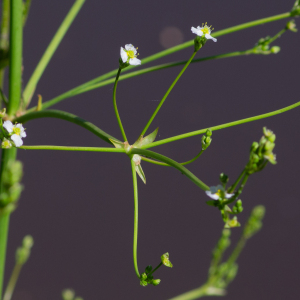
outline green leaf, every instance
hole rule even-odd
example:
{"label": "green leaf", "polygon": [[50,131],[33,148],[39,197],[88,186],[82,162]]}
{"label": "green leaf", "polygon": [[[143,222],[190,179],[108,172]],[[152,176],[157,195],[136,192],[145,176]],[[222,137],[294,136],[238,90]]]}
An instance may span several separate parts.
{"label": "green leaf", "polygon": [[125,145],[124,142],[121,142],[117,140],[111,139],[109,139],[112,144],[117,148],[125,149]]}
{"label": "green leaf", "polygon": [[140,136],[137,141],[133,144],[134,147],[138,147],[138,148],[145,145],[152,143],[155,139],[157,135],[158,131],[159,128],[156,128],[155,131],[154,131],[150,134],[144,138],[143,136]]}
{"label": "green leaf", "polygon": [[144,183],[145,184],[146,184],[146,180],[144,172],[140,164],[139,164],[135,166],[135,169],[137,173],[141,179]]}

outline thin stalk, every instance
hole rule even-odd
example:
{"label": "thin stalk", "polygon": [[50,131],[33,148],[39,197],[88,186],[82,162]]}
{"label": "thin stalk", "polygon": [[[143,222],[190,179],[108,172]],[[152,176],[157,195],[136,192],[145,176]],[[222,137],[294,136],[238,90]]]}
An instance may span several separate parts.
{"label": "thin stalk", "polygon": [[138,269],[137,256],[137,251],[138,231],[138,194],[137,179],[135,167],[135,164],[133,160],[131,160],[132,176],[133,180],[134,200],[134,228],[133,247],[133,259],[135,272],[138,278],[140,278],[140,274]]}
{"label": "thin stalk", "polygon": [[209,190],[209,187],[191,172],[183,166],[177,162],[167,157],[152,151],[135,148],[134,147],[131,151],[132,154],[137,154],[139,155],[153,158],[163,162],[175,168],[185,175],[194,183],[199,187],[205,191]]}
{"label": "thin stalk", "polygon": [[244,177],[238,190],[233,197],[229,198],[228,200],[223,202],[224,206],[225,205],[229,204],[235,201],[239,196],[241,194],[250,175],[248,174],[247,173]]}
{"label": "thin stalk", "polygon": [[116,148],[96,147],[76,147],[62,146],[42,145],[38,145],[36,146],[23,146],[19,147],[19,149],[28,150],[52,150],[71,151],[79,151],[98,152],[110,152],[121,153],[125,153],[125,150],[120,148]]}
{"label": "thin stalk", "polygon": [[[207,127],[213,131],[222,129],[237,125],[262,119],[276,115],[288,111],[297,107],[300,106],[300,102],[291,105],[275,111],[263,114],[248,118],[243,119],[236,121],[215,126],[211,127]],[[198,135],[206,132],[207,128],[203,129],[187,133],[161,140],[142,146],[141,148],[144,149],[155,147],[161,145],[175,141],[186,138]]]}
{"label": "thin stalk", "polygon": [[[241,30],[260,25],[270,22],[277,21],[285,18],[292,17],[290,12],[285,13],[281,14],[249,22],[245,23],[218,31],[214,32],[214,37],[217,37],[235,32]],[[111,77],[114,76],[118,69],[116,69],[109,72],[91,80],[49,101],[54,101],[46,107],[49,107],[62,100],[75,95],[88,91],[90,86],[94,85],[99,82]],[[192,46],[194,46],[194,40],[192,40],[179,45],[178,45],[145,58],[142,61],[143,65],[150,62],[163,57]],[[125,72],[131,70],[134,66],[130,66],[125,69]]]}
{"label": "thin stalk", "polygon": [[[82,87],[80,86],[72,89],[54,98],[43,103],[43,109],[49,108],[59,102],[66,99],[77,95],[83,93],[114,83],[116,79],[112,78],[111,79],[105,80],[91,84]],[[144,74],[150,73],[151,72],[178,66],[185,65],[188,61],[179,61],[177,62],[173,62],[142,69],[143,70],[134,71],[124,75],[120,75],[119,81],[123,80]],[[238,51],[217,55],[201,58],[195,59],[190,63],[195,63],[209,60],[233,57],[244,55],[253,54],[253,49],[243,51]],[[33,107],[26,111],[29,112],[36,110],[36,107]],[[125,71],[128,69],[126,67]]]}
{"label": "thin stalk", "polygon": [[76,0],[54,36],[46,50],[39,62],[36,68],[30,78],[25,88],[23,93],[24,105],[25,107],[29,104],[36,87],[36,86],[49,62],[67,31],[77,15],[85,1],[86,0]]}
{"label": "thin stalk", "polygon": [[189,291],[182,294],[169,299],[170,300],[193,300],[198,299],[204,296],[207,296],[207,292],[208,286],[204,285],[200,287]]}
{"label": "thin stalk", "polygon": [[9,116],[15,115],[20,106],[21,92],[22,66],[22,55],[23,33],[23,26],[22,22],[23,14],[23,4],[22,0],[13,0],[11,2],[10,35],[10,57],[9,80],[9,104],[7,112]]}
{"label": "thin stalk", "polygon": [[0,211],[0,300],[2,296],[2,290],[3,286],[4,276],[5,265],[6,255],[7,241],[9,228],[10,212]]}
{"label": "thin stalk", "polygon": [[[141,159],[150,163],[163,166],[171,166],[169,165],[168,164],[153,160],[148,158],[142,157]],[[205,150],[201,150],[194,158],[188,161],[181,163],[179,164],[184,165],[185,165],[189,164],[193,162],[198,158],[199,158],[204,151]]]}
{"label": "thin stalk", "polygon": [[148,276],[152,274],[163,265],[161,261],[159,264],[159,265],[150,272],[146,275]]}
{"label": "thin stalk", "polygon": [[14,268],[11,276],[4,294],[3,300],[11,300],[16,284],[21,270],[23,265],[21,264],[16,264]]}
{"label": "thin stalk", "polygon": [[228,193],[232,193],[236,187],[237,185],[244,175],[246,171],[244,170],[246,169],[244,169],[239,176],[232,186],[229,188]]}
{"label": "thin stalk", "polygon": [[[2,7],[1,26],[0,49],[4,52],[8,51],[9,47],[9,37],[10,17],[10,0],[2,0]],[[3,89],[4,78],[5,72],[5,68],[0,69],[0,88]],[[0,107],[1,109],[1,104]]]}
{"label": "thin stalk", "polygon": [[171,85],[158,105],[156,109],[149,120],[145,127],[140,135],[143,136],[145,136],[144,135],[151,124],[153,120],[163,104],[169,94],[177,82],[188,66],[193,59],[197,52],[198,51],[194,51],[192,55],[183,68]]}
{"label": "thin stalk", "polygon": [[121,72],[121,68],[119,68],[116,76],[114,85],[113,94],[113,103],[116,116],[119,126],[120,129],[123,137],[125,143],[127,140],[127,138],[122,124],[120,116],[118,110],[116,100],[116,92],[118,80]]}
{"label": "thin stalk", "polygon": [[21,116],[14,119],[13,122],[24,123],[25,123],[31,120],[41,118],[56,118],[64,120],[73,123],[82,127],[88,130],[103,140],[112,145],[113,145],[110,140],[110,139],[119,140],[108,134],[93,124],[73,114],[66,112],[58,110],[40,110],[42,111],[37,111],[26,114]]}
{"label": "thin stalk", "polygon": [[244,247],[246,243],[247,240],[243,235],[238,242],[232,253],[227,261],[228,266],[229,265],[232,265],[236,261]]}

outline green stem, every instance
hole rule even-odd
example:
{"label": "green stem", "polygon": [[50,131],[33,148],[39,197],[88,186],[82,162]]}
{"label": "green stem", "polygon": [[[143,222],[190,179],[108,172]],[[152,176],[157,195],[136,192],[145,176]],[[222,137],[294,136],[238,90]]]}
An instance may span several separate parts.
{"label": "green stem", "polygon": [[3,300],[11,300],[11,298],[13,294],[18,278],[23,265],[21,264],[16,264],[14,268],[8,284],[4,295]]}
{"label": "green stem", "polygon": [[238,242],[235,248],[227,261],[228,266],[229,265],[232,265],[236,261],[244,247],[246,243],[247,240],[243,235]]}
{"label": "green stem", "polygon": [[[231,33],[241,30],[260,25],[270,22],[277,21],[285,18],[292,17],[290,12],[285,13],[281,14],[249,22],[245,23],[218,31],[214,33],[214,37],[217,37]],[[114,76],[118,69],[116,69],[109,72],[91,80],[63,94],[49,101],[54,101],[50,103],[48,107],[62,100],[75,95],[83,92],[88,91],[88,87],[113,76]],[[142,61],[144,66],[147,63],[171,54],[189,47],[194,46],[194,40],[192,40],[179,45],[178,45],[145,58]],[[127,71],[132,70],[133,66],[129,66],[124,70]]]}
{"label": "green stem", "polygon": [[137,179],[135,167],[135,164],[132,159],[131,161],[132,175],[133,180],[134,198],[134,228],[133,247],[133,256],[134,266],[135,272],[138,278],[140,278],[140,274],[138,269],[137,256],[137,251],[138,231],[138,194]]}
{"label": "green stem", "polygon": [[2,291],[4,278],[5,262],[6,256],[7,240],[8,236],[9,226],[10,212],[0,211],[0,300],[2,296]]}
{"label": "green stem", "polygon": [[22,65],[22,57],[23,27],[22,23],[23,11],[23,4],[22,0],[12,0],[11,3],[11,18],[10,29],[11,27],[10,36],[10,58],[9,81],[9,104],[7,112],[9,116],[14,116],[19,108],[21,96]]}
{"label": "green stem", "polygon": [[148,275],[148,276],[152,274],[163,265],[161,261],[158,266],[146,275]]}
{"label": "green stem", "polygon": [[[148,158],[142,157],[141,159],[150,163],[163,166],[171,166],[169,165],[168,164],[153,160]],[[199,158],[204,151],[205,150],[201,150],[194,158],[188,161],[181,163],[179,164],[184,165],[185,165],[189,164],[193,162],[198,158]]]}
{"label": "green stem", "polygon": [[241,184],[238,190],[233,197],[229,198],[228,200],[223,202],[224,205],[226,205],[231,203],[235,201],[239,196],[241,194],[250,175],[246,174],[243,179]]}
{"label": "green stem", "polygon": [[[297,107],[300,106],[300,102],[296,103],[281,109],[271,112],[259,115],[253,117],[247,118],[232,122],[223,124],[217,126],[209,127],[207,127],[213,131],[222,129],[238,125],[245,123],[250,122],[269,117],[288,111]],[[198,135],[206,132],[207,128],[203,129],[187,133],[161,140],[142,146],[141,148],[144,149],[155,147],[164,144],[168,143],[182,139]]]}
{"label": "green stem", "polygon": [[[1,26],[1,30],[0,35],[1,33],[0,44],[0,48],[4,53],[8,51],[9,47],[9,36],[10,16],[10,0],[2,0],[2,7]],[[0,88],[3,89],[4,78],[5,74],[5,68],[3,67],[0,71]],[[1,104],[0,107],[1,109]]]}
{"label": "green stem", "polygon": [[121,72],[121,68],[119,68],[115,80],[113,92],[113,103],[116,116],[119,126],[120,129],[125,143],[127,140],[127,138],[122,124],[120,116],[118,110],[116,100],[116,92],[118,80]]}
{"label": "green stem", "polygon": [[24,100],[24,108],[29,104],[36,87],[36,86],[49,62],[66,33],[85,1],[86,0],[76,0],[54,36],[46,50],[29,80],[24,90],[23,96]]}
{"label": "green stem", "polygon": [[36,146],[23,146],[19,147],[19,149],[28,150],[52,150],[71,151],[79,151],[98,152],[110,152],[121,153],[125,153],[125,150],[120,148],[116,148],[96,147],[76,147],[62,146],[42,145],[38,145]]}
{"label": "green stem", "polygon": [[195,50],[192,55],[183,68],[171,85],[160,102],[156,109],[149,120],[145,127],[140,135],[143,136],[145,136],[144,135],[151,124],[153,120],[163,104],[169,94],[177,82],[188,66],[193,59],[197,52]]}
{"label": "green stem", "polygon": [[228,193],[232,193],[236,187],[237,185],[244,175],[246,171],[244,170],[246,169],[244,169],[239,176],[232,186],[228,189]]}
{"label": "green stem", "polygon": [[12,122],[25,123],[31,120],[41,118],[56,118],[71,122],[84,128],[88,130],[110,144],[113,145],[110,140],[110,139],[119,140],[108,134],[93,124],[73,114],[66,112],[58,110],[42,110],[40,111],[32,112],[21,116],[17,118],[15,118]]}
{"label": "green stem", "polygon": [[131,149],[131,153],[153,158],[163,162],[175,168],[185,175],[194,183],[199,187],[205,191],[209,190],[209,187],[198,178],[191,172],[183,166],[177,162],[167,157],[152,151],[135,148]]}
{"label": "green stem", "polygon": [[[107,80],[87,85],[80,86],[72,89],[54,98],[43,103],[43,109],[53,106],[61,101],[66,99],[77,95],[83,93],[114,83],[116,79],[112,78]],[[179,61],[177,62],[168,63],[155,66],[132,72],[128,74],[122,75],[119,77],[119,81],[123,80],[151,72],[182,65],[186,65],[187,61]],[[194,63],[215,59],[227,58],[244,55],[253,54],[253,49],[243,51],[238,51],[212,56],[201,58],[195,59],[190,63]],[[36,110],[36,107],[32,107],[32,108],[26,111],[28,112]],[[128,69],[126,67],[125,71]]]}

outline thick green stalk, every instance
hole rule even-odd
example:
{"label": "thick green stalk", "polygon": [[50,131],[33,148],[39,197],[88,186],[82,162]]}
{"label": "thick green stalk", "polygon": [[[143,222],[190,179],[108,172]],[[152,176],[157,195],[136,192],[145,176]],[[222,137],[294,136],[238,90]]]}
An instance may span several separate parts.
{"label": "thick green stalk", "polygon": [[[79,87],[74,88],[54,98],[43,103],[43,109],[48,108],[60,102],[61,101],[79,94],[87,92],[91,90],[99,88],[115,82],[114,78],[106,80],[92,84],[86,86],[81,88]],[[186,61],[179,61],[175,62],[163,64],[128,73],[119,77],[119,81],[155,71],[177,66],[184,65],[188,62]],[[253,49],[249,50],[243,51],[238,51],[217,55],[201,58],[195,59],[190,62],[195,63],[214,59],[218,59],[239,56],[244,55],[253,54]],[[32,107],[26,112],[34,111],[37,107]]]}
{"label": "thick green stalk", "polygon": [[[213,34],[214,37],[217,37],[231,33],[241,30],[260,25],[270,22],[277,21],[286,18],[291,17],[290,11],[285,13],[265,18],[245,23],[218,31]],[[48,107],[62,100],[84,92],[88,91],[90,86],[93,86],[101,81],[114,76],[118,69],[116,69],[109,72],[91,80],[81,85],[76,87],[69,91],[49,101],[54,101]],[[142,61],[143,65],[150,62],[163,57],[184,49],[189,47],[194,46],[194,40],[192,40],[179,45],[178,45],[145,58]],[[130,66],[125,69],[125,72],[131,70],[134,66]]]}
{"label": "thick green stalk", "polygon": [[117,85],[121,71],[121,68],[119,68],[119,69],[116,76],[114,85],[113,94],[113,102],[115,114],[119,125],[121,132],[125,143],[127,140],[127,138],[122,124],[120,116],[118,110],[116,100],[116,93]]}
{"label": "thick green stalk", "polygon": [[140,135],[143,136],[145,136],[144,135],[151,124],[153,120],[163,104],[169,94],[175,85],[186,69],[193,59],[197,52],[198,51],[194,51],[192,55],[183,68],[171,85],[158,105],[156,109],[147,123],[145,127]]}
{"label": "thick green stalk", "polygon": [[108,143],[113,145],[110,140],[110,139],[119,140],[108,134],[93,124],[73,114],[66,112],[58,110],[42,110],[40,111],[32,112],[19,117],[14,119],[13,121],[16,122],[21,123],[25,123],[31,120],[41,118],[56,118],[71,122],[84,128],[88,130],[102,139]]}
{"label": "thick green stalk", "polygon": [[11,0],[11,8],[10,29],[10,57],[9,80],[9,105],[7,111],[8,115],[11,116],[15,115],[15,114],[19,108],[21,96],[21,90],[22,68],[22,57],[23,27],[22,23],[23,11],[22,13],[23,4],[22,0]]}
{"label": "thick green stalk", "polygon": [[54,36],[46,50],[37,66],[29,80],[25,88],[23,94],[24,104],[25,108],[29,103],[36,88],[36,86],[42,75],[49,62],[66,33],[85,1],[86,0],[76,0],[72,7],[60,26],[58,30]]}
{"label": "thick green stalk", "polygon": [[62,146],[42,145],[38,145],[36,146],[23,146],[19,147],[19,149],[28,150],[52,150],[71,151],[79,151],[98,152],[110,152],[121,153],[125,153],[125,150],[120,148],[116,148],[96,147],[82,147]]}
{"label": "thick green stalk", "polygon": [[209,187],[198,178],[191,172],[183,166],[177,162],[167,157],[152,151],[135,148],[134,147],[131,151],[132,154],[137,154],[143,156],[150,157],[163,162],[175,168],[185,175],[194,183],[199,187],[205,191],[209,190]]}
{"label": "thick green stalk", "polygon": [[16,264],[13,270],[11,277],[9,281],[4,295],[3,300],[11,300],[16,284],[21,270],[23,265],[21,264]]}
{"label": "thick green stalk", "polygon": [[[297,107],[300,106],[300,102],[296,103],[281,109],[271,112],[240,120],[211,127],[207,127],[213,131],[222,129],[237,125],[262,119],[276,115],[288,111]],[[141,148],[144,149],[155,147],[161,145],[175,141],[186,138],[198,135],[206,132],[207,128],[203,129],[187,133],[161,140],[142,146]]]}
{"label": "thick green stalk", "polygon": [[137,256],[137,251],[138,231],[138,194],[137,179],[135,167],[135,164],[133,160],[131,160],[132,176],[133,180],[134,200],[134,228],[133,247],[133,255],[134,267],[137,277],[140,278],[140,274],[138,269]]}
{"label": "thick green stalk", "polygon": [[[205,285],[204,285],[200,287],[189,291],[182,294],[169,299],[170,300],[193,300],[198,299],[204,296],[207,296],[207,290],[209,287]],[[217,296],[219,295],[214,295]]]}

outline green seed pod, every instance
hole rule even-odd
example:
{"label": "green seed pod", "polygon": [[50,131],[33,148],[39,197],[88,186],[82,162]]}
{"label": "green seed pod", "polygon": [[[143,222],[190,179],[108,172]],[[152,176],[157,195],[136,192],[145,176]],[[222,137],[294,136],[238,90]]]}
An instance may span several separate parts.
{"label": "green seed pod", "polygon": [[152,280],[151,284],[153,284],[155,286],[159,285],[161,281],[160,279],[156,279]]}
{"label": "green seed pod", "polygon": [[271,53],[276,54],[280,52],[281,48],[278,46],[274,46],[270,49]]}

